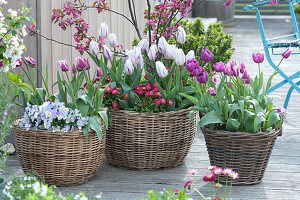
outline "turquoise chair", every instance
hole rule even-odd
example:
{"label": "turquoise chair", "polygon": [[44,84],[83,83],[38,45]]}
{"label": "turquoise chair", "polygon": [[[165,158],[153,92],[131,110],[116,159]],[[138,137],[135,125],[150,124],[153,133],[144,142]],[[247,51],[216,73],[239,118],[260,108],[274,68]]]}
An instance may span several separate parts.
{"label": "turquoise chair", "polygon": [[[280,55],[282,54],[274,53],[274,49],[284,48],[284,50],[289,47],[295,47],[300,49],[300,37],[299,30],[293,6],[293,4],[298,2],[300,0],[289,0],[288,2],[285,0],[280,0],[280,2],[285,2],[289,4],[289,9],[292,20],[294,30],[293,34],[275,38],[267,39],[264,30],[264,28],[259,9],[260,6],[268,5],[271,0],[253,0],[252,5],[246,6],[245,5],[244,10],[256,10],[256,16],[258,23],[261,36],[265,52],[266,57],[269,63],[275,70],[277,67],[271,58],[270,53],[270,49],[273,55]],[[300,81],[294,83],[294,79],[295,79],[300,77],[300,70],[291,76],[288,77],[279,67],[277,71],[279,75],[281,75],[284,80],[269,89],[266,93],[270,93],[279,88],[287,83],[291,84],[285,100],[284,108],[287,109],[291,94],[295,90],[300,93]],[[287,42],[276,42],[276,41],[284,38],[288,38],[293,36],[294,40]],[[300,52],[294,52],[291,54],[300,54]]]}

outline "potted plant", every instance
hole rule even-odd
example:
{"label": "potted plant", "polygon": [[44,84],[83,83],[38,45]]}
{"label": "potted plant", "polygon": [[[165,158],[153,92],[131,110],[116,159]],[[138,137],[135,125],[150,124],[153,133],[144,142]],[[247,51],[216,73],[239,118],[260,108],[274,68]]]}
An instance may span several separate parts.
{"label": "potted plant", "polygon": [[[89,75],[90,66],[87,60],[84,61],[78,56],[77,64],[73,66],[73,74],[71,80],[68,75],[69,67],[65,60],[59,61],[61,72],[57,72],[57,79],[58,93],[50,96],[48,88],[47,78],[41,77],[46,89],[36,88],[36,75],[33,80],[28,74],[29,84],[24,83],[24,77],[17,75],[12,71],[9,74],[19,91],[17,95],[21,97],[25,111],[23,118],[15,125],[15,142],[18,159],[24,173],[33,171],[37,172],[49,184],[64,186],[77,185],[87,182],[97,171],[104,155],[106,133],[106,129],[108,122],[106,112],[102,107],[102,102],[104,90],[100,88],[98,84],[94,84]],[[37,69],[35,61],[31,58],[25,58],[20,68],[25,68],[24,73],[30,68]],[[83,86],[84,80],[86,83],[84,88]]]}
{"label": "potted plant", "polygon": [[[265,87],[263,85],[263,74],[260,70],[260,64],[264,59],[264,54],[253,54],[253,59],[259,66],[259,75],[251,79],[243,62],[239,67],[234,60],[228,66],[221,62],[215,64],[214,68],[217,74],[213,76],[219,76],[219,82],[211,76],[208,82],[204,84],[194,86],[198,98],[181,94],[195,103],[196,107],[193,109],[199,111],[201,118],[198,124],[204,135],[211,164],[223,167],[228,167],[239,172],[239,179],[234,181],[233,184],[252,184],[259,183],[263,177],[275,142],[278,136],[282,135],[282,127],[283,117],[287,112],[282,108],[276,110],[271,97],[266,94],[271,85],[271,81],[276,74],[276,69],[273,75],[269,78]],[[289,57],[291,52],[289,49],[283,53],[283,59]]]}

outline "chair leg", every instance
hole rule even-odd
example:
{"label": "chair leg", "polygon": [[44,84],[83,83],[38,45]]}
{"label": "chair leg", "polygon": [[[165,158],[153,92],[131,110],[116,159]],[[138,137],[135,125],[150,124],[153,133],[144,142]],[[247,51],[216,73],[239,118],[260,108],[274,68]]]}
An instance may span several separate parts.
{"label": "chair leg", "polygon": [[[284,105],[284,108],[287,109],[291,94],[295,88],[291,86],[287,94]],[[296,82],[298,83],[295,83],[297,86],[300,85],[300,81]]]}

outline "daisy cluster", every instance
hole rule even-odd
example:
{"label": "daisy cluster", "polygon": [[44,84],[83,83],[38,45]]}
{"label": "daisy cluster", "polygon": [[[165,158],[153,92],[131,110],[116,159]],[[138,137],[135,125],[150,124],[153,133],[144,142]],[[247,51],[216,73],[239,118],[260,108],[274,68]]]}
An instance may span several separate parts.
{"label": "daisy cluster", "polygon": [[7,183],[3,191],[3,196],[1,196],[3,200],[29,199],[27,198],[30,197],[30,199],[44,199],[67,200],[97,200],[101,199],[101,194],[91,198],[86,196],[83,192],[79,192],[78,194],[74,195],[63,196],[62,194],[56,194],[54,190],[55,186],[49,186],[43,182],[39,182],[37,178],[33,176],[26,176],[23,178],[14,177],[12,181],[7,182]]}
{"label": "daisy cluster", "polygon": [[25,107],[25,112],[24,117],[22,121],[19,125],[26,128],[27,132],[31,128],[37,129],[48,130],[55,132],[62,131],[66,132],[70,130],[74,130],[76,127],[80,130],[86,125],[88,121],[88,117],[83,117],[79,110],[75,109],[75,110],[65,107],[63,103],[47,101],[41,105],[31,105],[28,103],[26,109]]}

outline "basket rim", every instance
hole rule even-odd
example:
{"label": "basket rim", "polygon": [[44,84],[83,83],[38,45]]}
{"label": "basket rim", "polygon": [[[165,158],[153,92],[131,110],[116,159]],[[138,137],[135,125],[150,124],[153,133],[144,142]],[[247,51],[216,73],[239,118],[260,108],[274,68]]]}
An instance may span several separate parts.
{"label": "basket rim", "polygon": [[143,113],[139,113],[135,111],[123,110],[117,110],[119,111],[114,110],[110,110],[110,113],[114,113],[114,114],[118,113],[122,113],[130,115],[134,115],[145,116],[149,117],[150,116],[165,115],[169,115],[174,113],[178,113],[182,112],[191,111],[190,108],[195,107],[193,106],[191,107],[182,109],[174,111],[165,112],[153,113],[149,113],[145,112]]}
{"label": "basket rim", "polygon": [[[243,137],[247,136],[247,137],[251,136],[255,137],[256,136],[258,137],[263,136],[267,136],[280,135],[280,131],[282,130],[282,124],[281,126],[268,132],[248,133],[250,132],[234,132],[226,130],[219,130],[208,128],[207,126],[201,127],[205,130],[201,132],[205,135],[213,133],[217,134],[221,136],[226,136]],[[207,129],[210,133],[204,133]]]}

